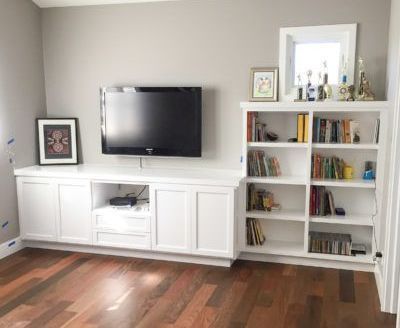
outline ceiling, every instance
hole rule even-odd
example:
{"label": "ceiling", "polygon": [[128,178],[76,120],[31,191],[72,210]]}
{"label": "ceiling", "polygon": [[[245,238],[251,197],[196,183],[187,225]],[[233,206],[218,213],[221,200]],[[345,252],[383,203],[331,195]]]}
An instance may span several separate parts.
{"label": "ceiling", "polygon": [[98,5],[111,4],[134,3],[152,2],[169,1],[175,1],[173,0],[31,0],[35,3],[40,7],[43,8],[56,7],[77,6]]}

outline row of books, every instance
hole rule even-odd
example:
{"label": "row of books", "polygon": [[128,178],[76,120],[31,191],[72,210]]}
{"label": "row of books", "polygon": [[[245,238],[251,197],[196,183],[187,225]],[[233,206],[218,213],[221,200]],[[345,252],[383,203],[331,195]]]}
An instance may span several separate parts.
{"label": "row of books", "polygon": [[247,141],[250,142],[263,142],[267,141],[266,132],[266,125],[267,124],[258,122],[257,117],[258,119],[258,113],[256,112],[248,112],[247,115]]}
{"label": "row of books", "polygon": [[311,178],[318,179],[343,179],[343,173],[345,162],[337,157],[334,156],[330,157],[325,157],[319,154],[312,154],[311,171]]}
{"label": "row of books", "polygon": [[258,219],[254,218],[247,218],[246,221],[246,227],[247,235],[246,242],[247,240],[247,245],[252,246],[258,246],[263,245],[266,239],[261,225]]}
{"label": "row of books", "polygon": [[315,216],[320,216],[335,215],[335,209],[334,198],[332,192],[328,190],[323,186],[311,186],[310,197],[310,215]]}
{"label": "row of books", "polygon": [[313,121],[313,142],[320,143],[345,143],[349,144],[352,143],[356,144],[361,142],[360,134],[360,125],[359,121],[351,120],[347,119],[341,120],[324,119],[315,117]]}
{"label": "row of books", "polygon": [[297,117],[297,142],[304,143],[308,142],[308,134],[309,118],[309,114],[298,114]]}
{"label": "row of books", "polygon": [[280,204],[274,202],[274,194],[264,189],[256,189],[254,184],[252,183],[248,185],[247,208],[248,211],[255,210],[269,211],[276,210],[280,210],[281,208]]}
{"label": "row of books", "polygon": [[282,175],[281,171],[279,161],[276,157],[267,157],[263,151],[258,151],[252,150],[248,152],[248,176],[255,176],[264,177],[262,176],[271,177],[276,177]]}
{"label": "row of books", "polygon": [[332,254],[343,255],[351,256],[351,250],[352,242],[350,234],[343,234],[335,233],[321,232],[309,231],[309,252],[318,253]]}

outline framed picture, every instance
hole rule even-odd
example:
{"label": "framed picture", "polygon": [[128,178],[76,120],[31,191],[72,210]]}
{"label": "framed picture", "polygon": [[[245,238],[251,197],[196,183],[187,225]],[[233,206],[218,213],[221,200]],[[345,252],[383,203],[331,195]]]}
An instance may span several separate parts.
{"label": "framed picture", "polygon": [[250,91],[250,101],[278,101],[278,68],[251,68]]}
{"label": "framed picture", "polygon": [[73,164],[78,164],[77,151],[77,118],[48,118],[44,119],[40,118],[37,121],[37,125],[39,148],[39,165],[46,165]]}

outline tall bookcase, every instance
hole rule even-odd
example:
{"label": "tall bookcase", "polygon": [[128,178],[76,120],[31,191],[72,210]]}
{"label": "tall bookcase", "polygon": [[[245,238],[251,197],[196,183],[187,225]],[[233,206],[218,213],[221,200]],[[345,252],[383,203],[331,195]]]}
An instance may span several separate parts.
{"label": "tall bookcase", "polygon": [[[243,140],[242,163],[244,180],[243,185],[242,209],[239,222],[239,244],[242,258],[250,258],[256,254],[260,255],[277,256],[283,263],[287,259],[308,259],[308,264],[313,262],[317,266],[323,259],[327,266],[334,261],[336,268],[345,262],[349,268],[354,263],[360,269],[373,270],[373,256],[375,252],[374,229],[378,245],[381,224],[383,179],[385,156],[386,131],[388,102],[376,102],[316,102],[282,103],[245,102],[240,104],[243,114]],[[361,142],[357,144],[323,143],[313,143],[313,117],[337,120],[348,119],[360,121]],[[354,256],[313,253],[309,252],[308,237],[310,231],[345,233],[351,234],[353,243],[364,243],[367,247],[367,254]],[[312,156],[313,152],[328,156],[337,156],[353,167],[354,175],[352,180],[311,179]],[[343,207],[346,211],[346,216],[309,216],[311,186],[324,186],[333,193],[336,207]],[[250,150],[262,150],[269,156],[274,156],[279,159],[282,175],[278,177],[251,177],[247,175],[247,155]],[[273,192],[277,202],[281,204],[281,211],[247,211],[247,187],[251,182],[258,188]],[[258,122],[267,124],[267,130],[278,134],[279,138],[276,142],[249,142],[247,135],[247,112],[258,112]],[[258,218],[266,237],[266,242],[261,246],[248,246],[246,242],[246,218]],[[297,114],[309,114],[308,141],[304,143],[288,142],[288,138],[297,137]],[[365,161],[376,161],[376,180],[362,180]],[[378,143],[373,142],[376,119],[380,119],[380,134]]]}

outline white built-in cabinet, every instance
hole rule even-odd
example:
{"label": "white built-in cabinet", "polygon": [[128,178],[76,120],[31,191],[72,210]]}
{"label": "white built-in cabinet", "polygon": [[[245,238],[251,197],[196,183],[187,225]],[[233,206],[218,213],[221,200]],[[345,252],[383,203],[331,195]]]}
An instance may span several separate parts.
{"label": "white built-in cabinet", "polygon": [[[235,186],[226,186],[170,183],[149,183],[137,182],[132,184],[148,186],[150,211],[138,211],[134,208],[130,209],[115,209],[108,205],[109,199],[119,195],[122,182],[107,181],[75,178],[41,177],[17,176],[17,182],[21,236],[23,240],[27,240],[89,245],[125,249],[133,249],[174,254],[191,255],[230,259],[234,259],[235,207]],[[144,206],[139,203],[136,207]]]}
{"label": "white built-in cabinet", "polygon": [[25,239],[44,241],[57,241],[57,230],[55,217],[56,209],[56,198],[54,184],[50,179],[44,178],[33,178],[26,177],[22,178],[18,178],[17,183],[21,237]]}
{"label": "white built-in cabinet", "polygon": [[56,241],[65,243],[84,244],[91,244],[91,203],[90,182],[87,180],[62,179],[58,180],[43,178],[29,178],[24,177],[17,180],[18,191],[20,226],[22,239],[46,241]]}
{"label": "white built-in cabinet", "polygon": [[234,230],[234,189],[226,187],[188,186],[155,184],[151,186],[152,226],[152,250],[220,257],[233,258]]}

